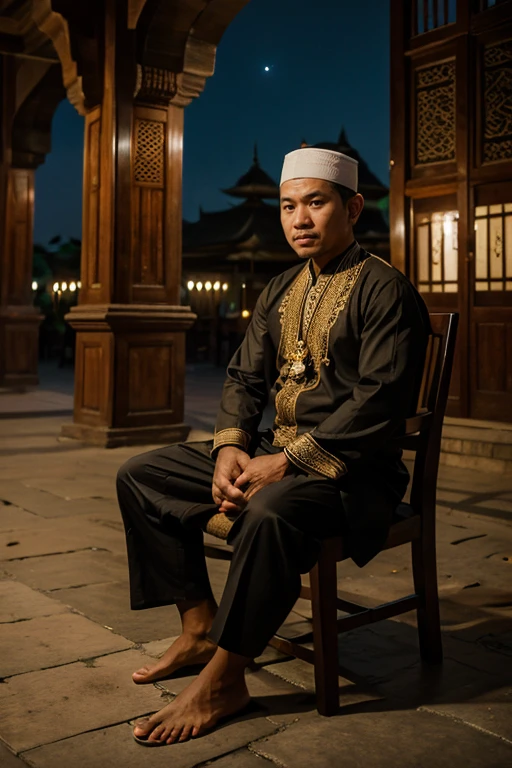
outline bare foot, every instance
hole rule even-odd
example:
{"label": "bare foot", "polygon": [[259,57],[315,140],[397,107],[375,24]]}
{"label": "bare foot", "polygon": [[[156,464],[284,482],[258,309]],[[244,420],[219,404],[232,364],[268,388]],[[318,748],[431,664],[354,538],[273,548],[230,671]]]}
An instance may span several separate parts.
{"label": "bare foot", "polygon": [[250,701],[250,697],[243,674],[236,680],[228,683],[212,680],[207,670],[203,670],[196,680],[180,693],[173,702],[155,714],[136,723],[133,734],[137,739],[141,739],[153,746],[182,742],[197,736],[214,727],[220,719],[232,715],[246,707]]}
{"label": "bare foot", "polygon": [[181,634],[157,662],[147,665],[133,673],[132,678],[136,684],[146,684],[166,679],[177,670],[185,666],[200,664],[207,664],[214,656],[217,647],[207,638],[198,638],[192,635]]}

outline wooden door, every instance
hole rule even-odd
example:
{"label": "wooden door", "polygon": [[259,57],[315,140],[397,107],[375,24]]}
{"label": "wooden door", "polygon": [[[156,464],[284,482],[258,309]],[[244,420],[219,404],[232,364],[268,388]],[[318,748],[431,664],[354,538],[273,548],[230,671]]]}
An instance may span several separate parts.
{"label": "wooden door", "polygon": [[447,414],[486,420],[512,421],[512,118],[510,108],[512,89],[512,0],[451,0],[443,3],[426,0],[391,0],[391,163],[390,208],[391,261],[414,281],[430,311],[458,311],[461,317]]}

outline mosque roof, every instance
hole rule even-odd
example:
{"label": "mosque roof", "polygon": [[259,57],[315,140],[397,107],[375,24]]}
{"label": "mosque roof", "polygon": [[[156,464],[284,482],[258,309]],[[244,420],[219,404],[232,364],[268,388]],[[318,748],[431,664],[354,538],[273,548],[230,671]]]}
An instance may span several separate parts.
{"label": "mosque roof", "polygon": [[242,198],[275,199],[279,199],[279,188],[275,181],[260,167],[258,155],[257,145],[254,146],[253,163],[249,170],[242,176],[238,180],[234,186],[222,191],[229,195]]}

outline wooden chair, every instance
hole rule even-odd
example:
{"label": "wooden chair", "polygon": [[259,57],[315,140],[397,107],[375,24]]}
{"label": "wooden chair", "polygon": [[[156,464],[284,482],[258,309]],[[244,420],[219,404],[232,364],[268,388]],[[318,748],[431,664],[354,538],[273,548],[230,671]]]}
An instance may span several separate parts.
{"label": "wooden chair", "polygon": [[[425,663],[442,663],[442,648],[437,581],[435,527],[436,490],[442,427],[449,389],[459,314],[439,314],[430,314],[432,330],[427,349],[423,376],[416,415],[406,421],[404,431],[397,439],[401,448],[416,452],[409,504],[401,504],[397,511],[400,515],[390,529],[384,550],[407,543],[411,543],[414,594],[371,608],[342,599],[337,594],[337,563],[349,557],[342,537],[326,539],[323,543],[319,559],[310,573],[310,586],[302,585],[301,597],[312,602],[312,631],[291,640],[278,636],[273,637],[269,644],[286,654],[292,655],[314,665],[317,705],[320,714],[330,716],[337,713],[339,706],[338,669],[338,634],[416,609],[417,615],[420,655]],[[232,523],[221,513],[211,518],[205,530],[219,538],[226,538]],[[231,549],[206,544],[207,554],[227,559],[231,557]],[[350,614],[337,619],[337,610]],[[313,649],[304,646],[313,639]]]}

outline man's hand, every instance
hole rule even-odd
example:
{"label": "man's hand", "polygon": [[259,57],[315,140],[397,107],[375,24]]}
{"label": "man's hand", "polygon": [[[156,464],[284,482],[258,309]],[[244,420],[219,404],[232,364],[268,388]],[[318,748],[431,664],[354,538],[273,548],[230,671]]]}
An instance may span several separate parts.
{"label": "man's hand", "polygon": [[234,484],[236,489],[245,489],[244,496],[245,504],[249,501],[252,496],[264,487],[268,485],[281,480],[289,473],[291,465],[284,452],[261,456],[250,459],[245,468],[244,472],[238,476]]}
{"label": "man's hand", "polygon": [[217,457],[212,485],[212,494],[214,502],[218,504],[221,512],[230,513],[241,511],[246,503],[243,492],[233,484],[241,476],[251,460],[246,452],[235,446],[224,446],[219,451]]}

